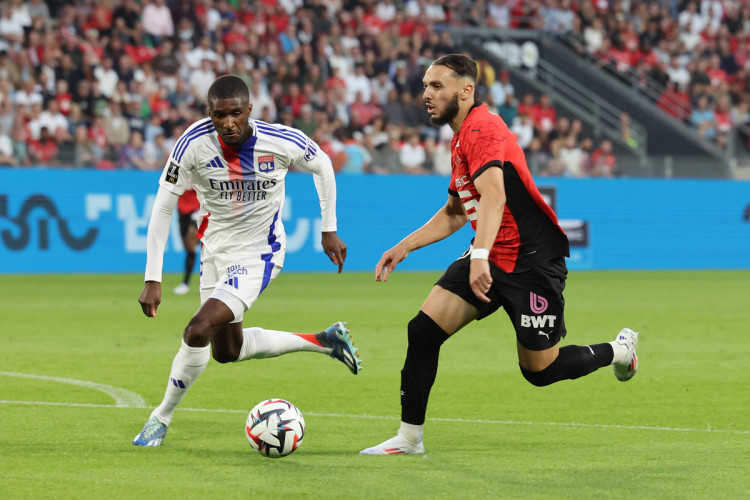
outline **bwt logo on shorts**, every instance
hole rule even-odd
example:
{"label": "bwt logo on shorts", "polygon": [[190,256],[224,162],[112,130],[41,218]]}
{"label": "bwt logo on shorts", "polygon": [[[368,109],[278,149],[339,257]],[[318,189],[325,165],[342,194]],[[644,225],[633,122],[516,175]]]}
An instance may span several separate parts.
{"label": "bwt logo on shorts", "polygon": [[530,292],[530,306],[533,313],[537,314],[541,314],[547,309],[548,305],[548,301],[543,297],[538,295],[533,292]]}
{"label": "bwt logo on shorts", "polygon": [[542,328],[549,327],[551,328],[555,326],[556,319],[558,318],[554,315],[531,316],[525,315],[521,315],[521,326],[524,327]]}
{"label": "bwt logo on shorts", "polygon": [[533,292],[530,292],[530,305],[531,311],[537,316],[521,315],[521,325],[524,327],[542,328],[549,327],[553,327],[557,318],[555,315],[541,315],[548,307],[548,300],[545,298]]}

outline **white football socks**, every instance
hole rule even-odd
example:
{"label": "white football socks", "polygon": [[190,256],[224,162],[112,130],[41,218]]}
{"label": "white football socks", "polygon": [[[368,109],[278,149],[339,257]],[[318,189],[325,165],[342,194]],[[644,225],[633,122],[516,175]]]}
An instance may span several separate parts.
{"label": "white football socks", "polygon": [[275,357],[289,352],[308,351],[330,354],[332,348],[321,346],[315,339],[315,334],[296,334],[288,332],[269,330],[257,327],[243,329],[243,344],[237,362],[254,358],[258,359]]}
{"label": "white football socks", "polygon": [[616,341],[612,341],[608,343],[612,346],[614,354],[612,363],[621,363],[625,362],[628,352],[628,346],[620,343]]}
{"label": "white football socks", "polygon": [[204,370],[210,359],[210,346],[200,347],[190,347],[182,339],[180,348],[174,359],[170,373],[169,380],[163,401],[151,414],[167,426],[170,424],[173,412],[193,383]]}
{"label": "white football socks", "polygon": [[401,422],[400,427],[398,433],[404,437],[413,444],[417,444],[423,441],[423,425],[417,425]]}

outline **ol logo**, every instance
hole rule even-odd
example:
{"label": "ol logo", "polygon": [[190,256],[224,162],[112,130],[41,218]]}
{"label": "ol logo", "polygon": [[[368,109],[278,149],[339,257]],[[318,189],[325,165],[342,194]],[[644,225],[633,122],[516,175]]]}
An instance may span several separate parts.
{"label": "ol logo", "polygon": [[275,167],[275,159],[273,155],[266,156],[258,156],[258,170],[262,172],[266,172],[273,171]]}

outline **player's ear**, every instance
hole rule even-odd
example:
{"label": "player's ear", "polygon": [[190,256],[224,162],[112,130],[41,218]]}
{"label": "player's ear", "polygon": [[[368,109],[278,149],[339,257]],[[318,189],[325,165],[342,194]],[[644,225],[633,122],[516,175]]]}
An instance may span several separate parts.
{"label": "player's ear", "polygon": [[467,100],[471,98],[473,96],[474,92],[474,84],[470,82],[467,82],[463,87],[461,91],[461,97],[463,100]]}

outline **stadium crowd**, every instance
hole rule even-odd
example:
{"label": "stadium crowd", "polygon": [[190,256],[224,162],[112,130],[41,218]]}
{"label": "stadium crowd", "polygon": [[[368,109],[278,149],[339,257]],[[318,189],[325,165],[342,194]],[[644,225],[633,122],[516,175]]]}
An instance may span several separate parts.
{"label": "stadium crowd", "polygon": [[568,42],[599,65],[648,94],[663,111],[695,128],[700,135],[715,142],[721,147],[726,146],[730,131],[735,127],[746,128],[750,119],[750,2],[735,0],[675,0],[663,1],[615,0],[573,0],[517,1],[492,0],[484,24],[500,28],[530,28],[541,29]]}
{"label": "stadium crowd", "polygon": [[[309,135],[332,157],[337,171],[351,173],[448,173],[450,129],[433,129],[421,101],[421,80],[425,67],[439,55],[457,51],[448,29],[452,25],[479,25],[497,28],[535,28],[580,40],[585,50],[603,64],[638,75],[664,72],[665,98],[680,102],[680,118],[695,125],[702,135],[721,141],[725,127],[747,121],[745,24],[750,22],[750,9],[717,0],[666,4],[653,1],[496,0],[472,2],[457,0],[262,0],[251,2],[240,0],[7,0],[0,8],[0,164],[65,166],[106,169],[161,169],[172,145],[189,124],[205,115],[205,94],[214,77],[228,72],[242,76],[251,88],[252,118],[295,126]],[[509,124],[526,150],[532,171],[537,175],[616,176],[617,169],[611,143],[582,136],[579,120],[557,115],[548,95],[516,95],[508,74],[480,60],[479,95]]]}

